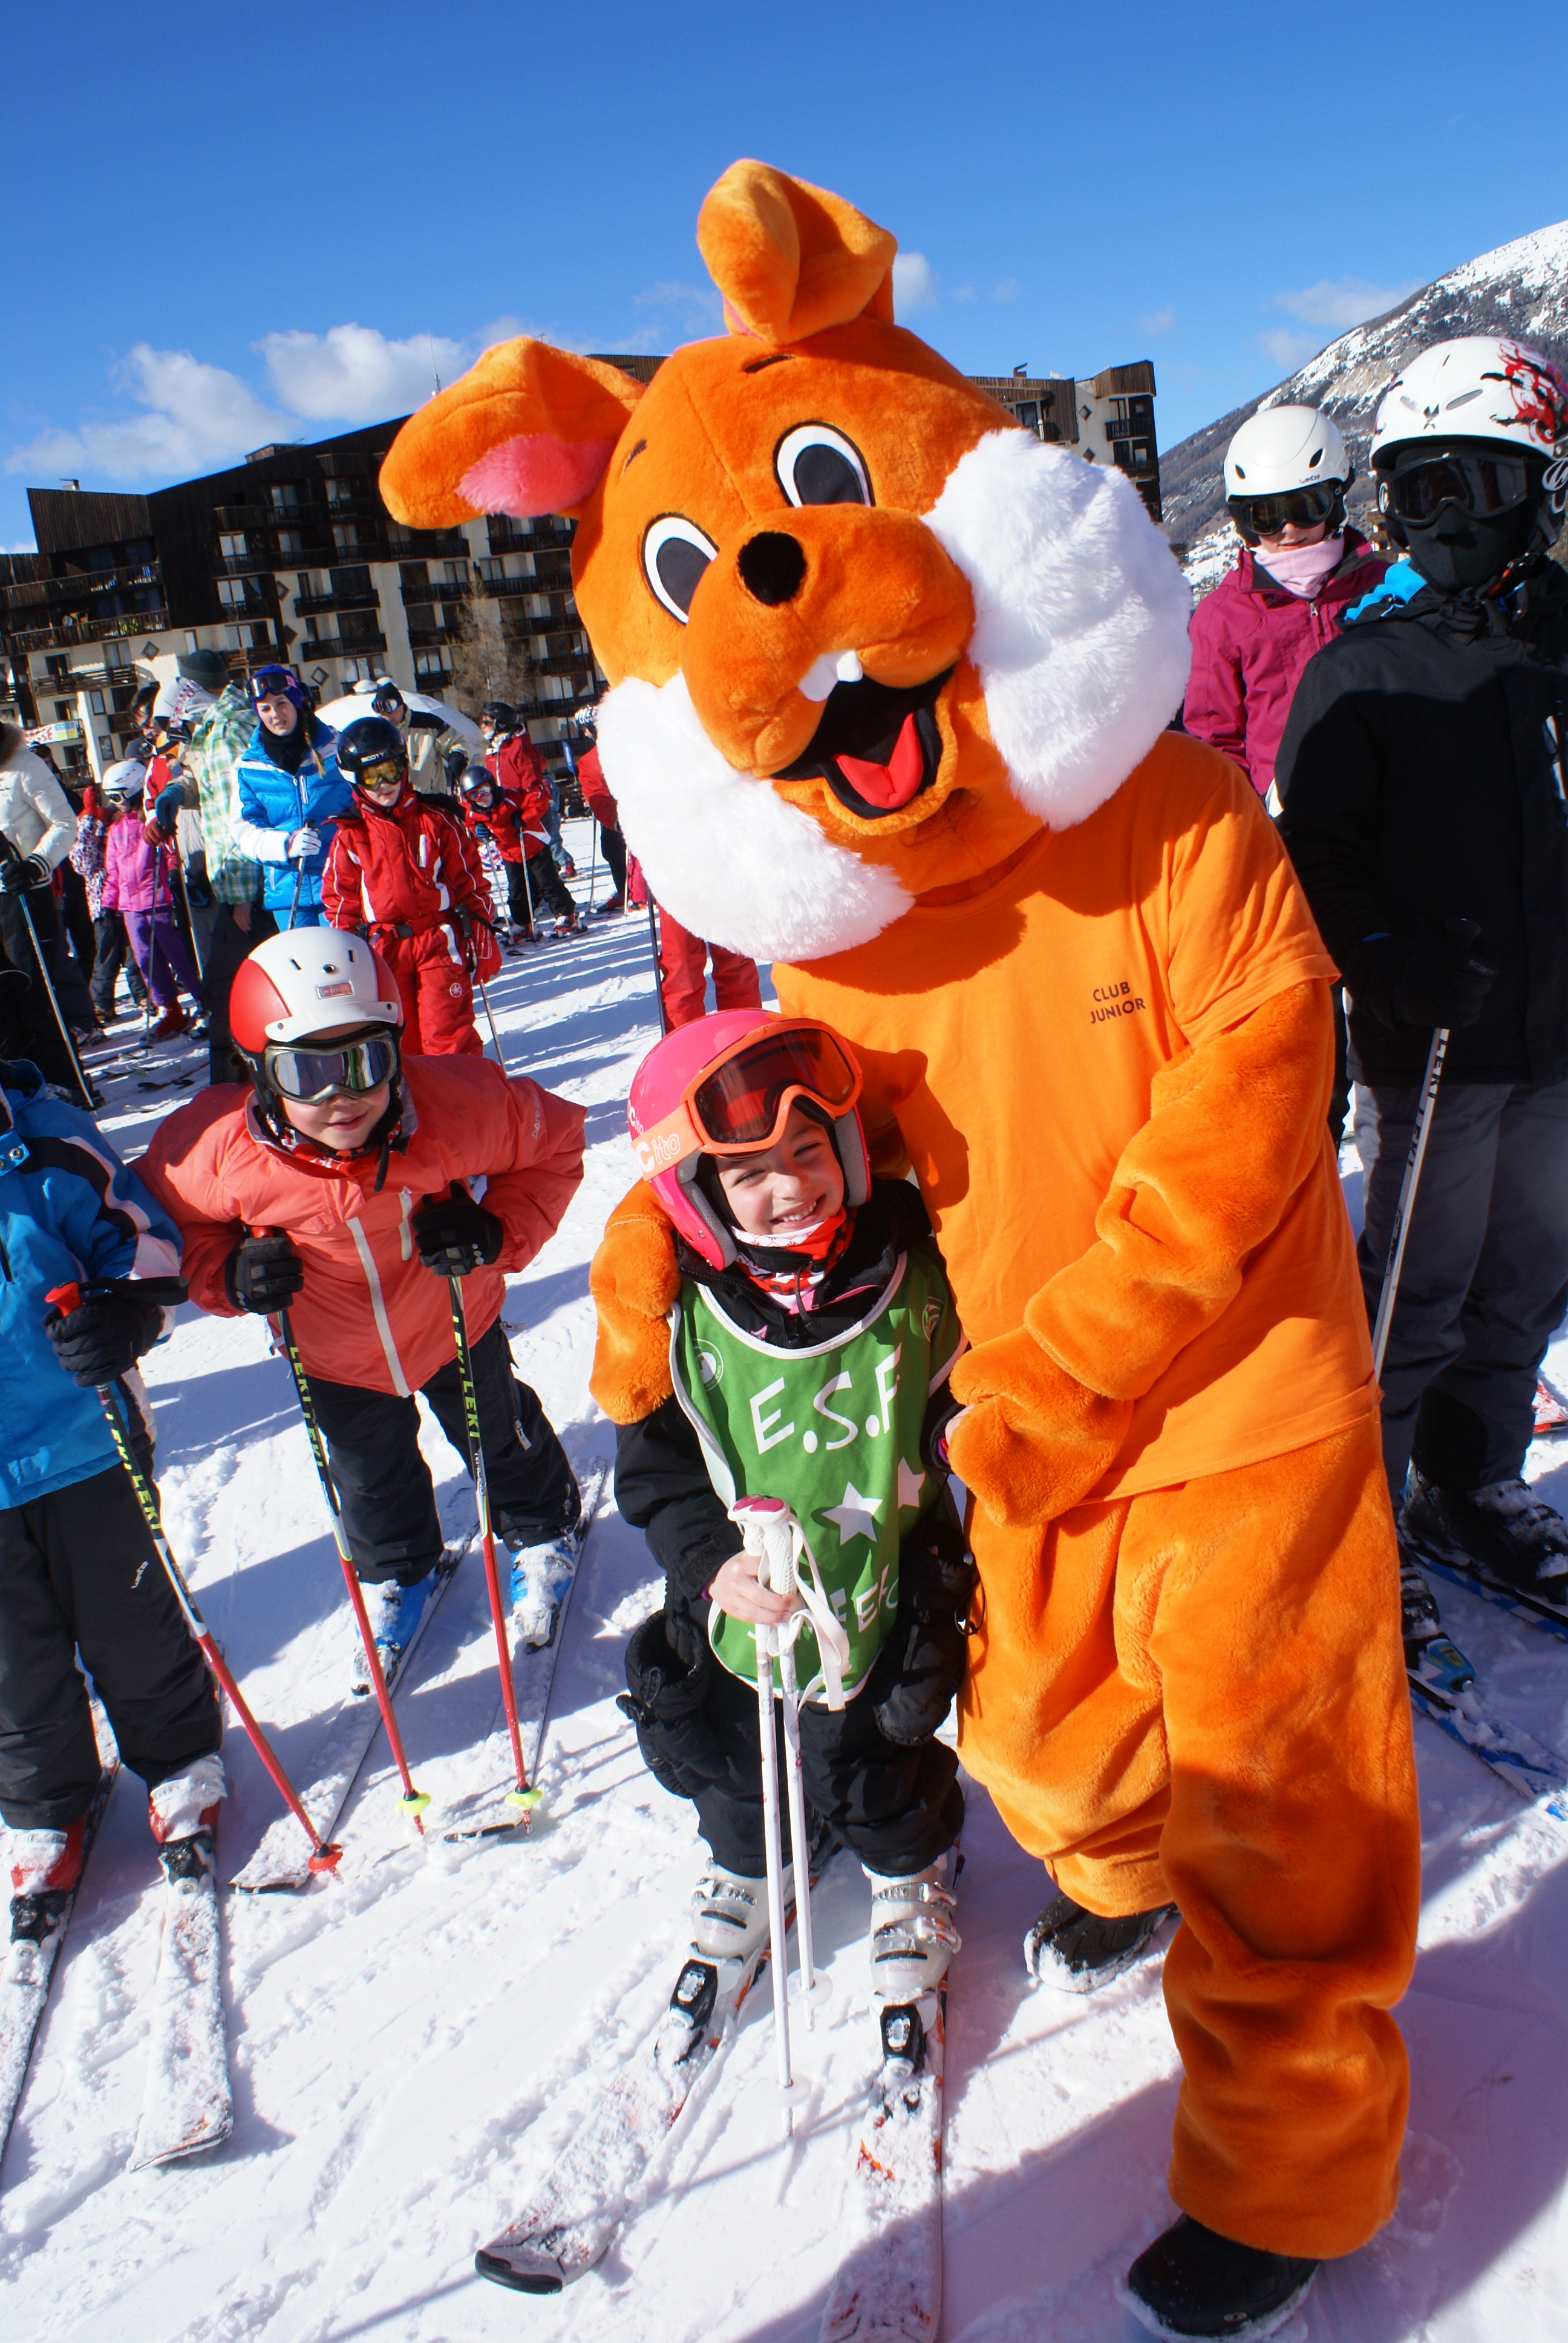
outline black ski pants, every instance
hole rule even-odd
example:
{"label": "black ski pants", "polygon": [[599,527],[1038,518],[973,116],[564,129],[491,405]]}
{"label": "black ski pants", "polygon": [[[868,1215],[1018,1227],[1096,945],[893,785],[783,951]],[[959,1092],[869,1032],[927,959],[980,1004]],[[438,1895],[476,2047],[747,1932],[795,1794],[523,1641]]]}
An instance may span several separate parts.
{"label": "black ski pants", "polygon": [[[443,1541],[430,1473],[418,1445],[418,1413],[416,1399],[312,1378],[310,1387],[337,1483],[347,1544],[362,1582],[394,1580],[409,1586],[424,1577],[442,1555]],[[533,1391],[517,1380],[499,1320],[471,1348],[480,1430],[493,1520],[499,1534],[513,1549],[548,1540],[576,1523],[581,1503],[571,1466]],[[455,1358],[421,1387],[443,1431],[467,1466],[469,1455],[459,1369]]]}
{"label": "black ski pants", "polygon": [[216,907],[204,960],[201,1001],[208,1020],[209,1083],[249,1082],[248,1070],[233,1048],[228,1018],[228,1003],[234,980],[244,960],[263,940],[278,932],[275,916],[258,905],[250,906],[248,929],[242,929],[235,918],[233,907],[226,902]]}
{"label": "black ski pants", "polygon": [[101,1774],[92,1718],[77,1654],[108,1714],[122,1759],[152,1787],[220,1746],[222,1720],[216,1689],[176,1604],[126,1473],[118,1463],[84,1481],[0,1513],[0,1815],[13,1829],[66,1828],[85,1811]]}
{"label": "black ski pants", "polygon": [[515,923],[526,926],[546,912],[564,918],[576,917],[576,905],[547,847],[529,858],[525,868],[521,861],[509,861],[506,864],[510,914]]}
{"label": "black ski pants", "polygon": [[95,957],[91,992],[95,1012],[106,1021],[115,1016],[117,978],[124,969],[132,998],[139,1008],[148,998],[146,987],[131,950],[126,923],[118,911],[111,910],[102,912],[95,924]]}
{"label": "black ski pants", "polygon": [[[27,979],[26,984],[11,984],[7,989],[16,997],[6,1004],[11,1019],[25,1036],[25,1052],[48,1081],[65,1089],[74,1100],[80,1098],[75,1071],[39,966],[40,952],[63,1013],[69,1014],[69,1006],[64,996],[59,928],[54,895],[46,886],[26,890],[23,896],[0,892],[0,938],[7,962]],[[37,939],[37,952],[28,925],[29,914]]]}
{"label": "black ski pants", "polygon": [[[687,1667],[668,1643],[662,1611],[635,1632],[626,1657],[629,1700],[645,1762],[665,1788],[695,1803],[701,1835],[719,1864],[744,1877],[761,1878],[766,1869],[757,1687],[733,1675],[704,1647],[693,1667]],[[871,1871],[899,1877],[927,1867],[958,1839],[965,1813],[955,1751],[934,1737],[909,1746],[890,1742],[878,1724],[867,1686],[837,1714],[813,1704],[800,1709],[801,1770],[806,1804]],[[781,1704],[776,1701],[782,1846],[790,1859]]]}
{"label": "black ski pants", "polygon": [[615,894],[624,898],[627,880],[627,850],[623,834],[618,824],[606,828],[601,825],[598,832],[604,858],[612,878]]}
{"label": "black ski pants", "polygon": [[[1422,1475],[1443,1488],[1465,1491],[1519,1475],[1532,1435],[1534,1385],[1546,1346],[1568,1303],[1568,1082],[1538,1088],[1458,1082],[1439,1091],[1411,1225],[1383,1370],[1382,1439],[1385,1465],[1396,1507],[1412,1456]],[[1365,1175],[1366,1211],[1360,1261],[1370,1321],[1374,1319],[1420,1089],[1357,1086],[1356,1140]]]}

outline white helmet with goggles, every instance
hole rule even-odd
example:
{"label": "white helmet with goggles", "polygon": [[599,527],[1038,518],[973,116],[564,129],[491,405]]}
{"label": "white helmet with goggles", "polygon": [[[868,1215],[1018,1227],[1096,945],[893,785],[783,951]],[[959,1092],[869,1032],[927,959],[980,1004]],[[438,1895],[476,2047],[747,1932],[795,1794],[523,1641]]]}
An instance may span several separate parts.
{"label": "white helmet with goggles", "polygon": [[1224,468],[1227,508],[1246,542],[1278,534],[1287,525],[1309,527],[1326,522],[1328,534],[1337,534],[1343,524],[1343,498],[1355,474],[1338,427],[1328,413],[1305,406],[1271,407],[1251,417],[1237,431],[1227,448]]}

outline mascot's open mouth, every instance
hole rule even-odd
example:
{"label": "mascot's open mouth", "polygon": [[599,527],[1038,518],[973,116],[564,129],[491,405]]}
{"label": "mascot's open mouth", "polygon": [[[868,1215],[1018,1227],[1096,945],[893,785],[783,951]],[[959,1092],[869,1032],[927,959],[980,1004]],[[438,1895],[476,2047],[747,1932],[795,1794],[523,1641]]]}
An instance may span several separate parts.
{"label": "mascot's open mouth", "polygon": [[772,778],[789,779],[824,778],[841,804],[853,814],[873,820],[906,807],[934,782],[943,752],[934,704],[954,670],[950,668],[919,685],[900,690],[869,679],[834,684],[811,739],[804,754]]}

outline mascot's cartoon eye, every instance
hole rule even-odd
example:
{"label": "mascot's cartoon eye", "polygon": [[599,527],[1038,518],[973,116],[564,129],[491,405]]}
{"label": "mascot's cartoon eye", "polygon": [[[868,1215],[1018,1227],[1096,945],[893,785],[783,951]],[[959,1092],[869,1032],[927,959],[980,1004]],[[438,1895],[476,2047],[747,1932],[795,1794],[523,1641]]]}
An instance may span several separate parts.
{"label": "mascot's cartoon eye", "polygon": [[678,514],[666,514],[652,520],[645,533],[641,550],[645,574],[654,596],[682,624],[687,623],[692,597],[708,566],[716,556],[717,547],[695,524]]}
{"label": "mascot's cartoon eye", "polygon": [[869,506],[874,502],[863,458],[851,441],[829,425],[809,422],[792,428],[780,442],[775,454],[775,469],[785,496],[796,507],[853,503]]}

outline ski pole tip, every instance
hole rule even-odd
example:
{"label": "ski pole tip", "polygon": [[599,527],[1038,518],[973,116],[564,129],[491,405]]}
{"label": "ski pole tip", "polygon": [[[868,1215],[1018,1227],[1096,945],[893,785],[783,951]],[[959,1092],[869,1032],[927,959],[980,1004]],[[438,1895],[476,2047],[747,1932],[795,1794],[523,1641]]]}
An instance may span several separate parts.
{"label": "ski pole tip", "polygon": [[431,1803],[431,1795],[411,1789],[399,1795],[398,1803],[401,1809],[414,1819],[416,1825],[419,1826],[419,1818]]}
{"label": "ski pole tip", "polygon": [[524,1785],[514,1788],[506,1794],[505,1802],[508,1805],[520,1809],[527,1815],[530,1815],[543,1805],[543,1794],[536,1788]]}
{"label": "ski pole tip", "polygon": [[307,1867],[311,1872],[334,1874],[343,1856],[344,1849],[340,1844],[335,1842],[319,1845],[308,1859]]}

